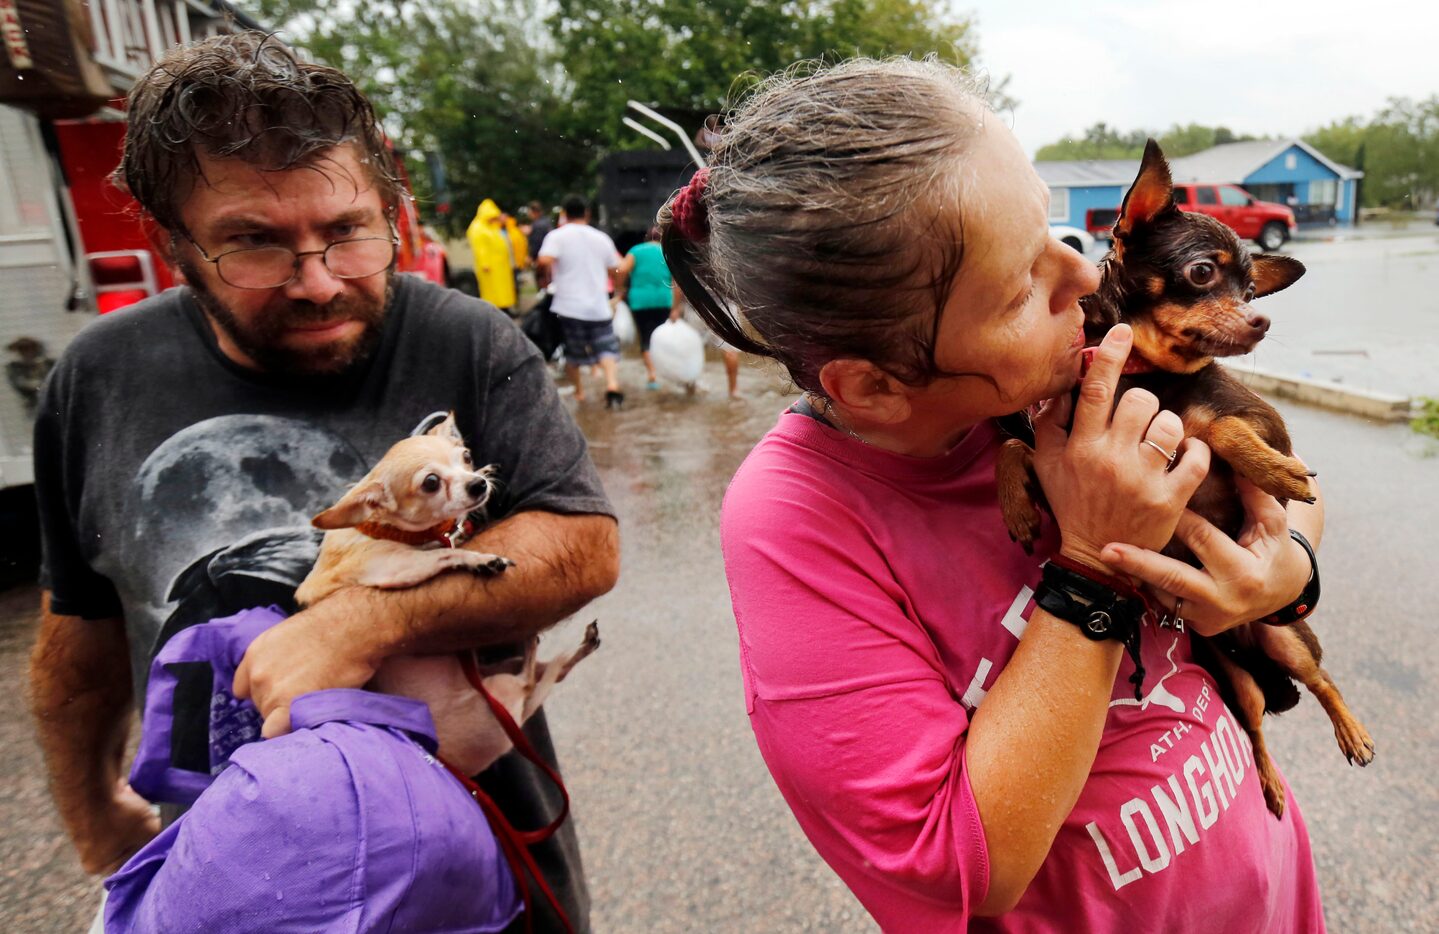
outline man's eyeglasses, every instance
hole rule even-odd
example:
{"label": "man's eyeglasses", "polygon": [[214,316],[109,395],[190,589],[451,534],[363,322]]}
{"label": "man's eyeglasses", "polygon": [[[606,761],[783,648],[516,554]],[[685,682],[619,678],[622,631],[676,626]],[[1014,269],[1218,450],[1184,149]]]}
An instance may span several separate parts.
{"label": "man's eyeglasses", "polygon": [[323,250],[296,252],[286,247],[276,246],[236,249],[212,257],[192,239],[186,236],[204,260],[214,265],[220,280],[233,287],[244,289],[270,289],[285,286],[298,277],[303,259],[311,255],[319,255],[330,274],[341,279],[360,279],[375,275],[389,268],[394,261],[399,242],[396,237],[365,237],[339,241],[330,244]]}

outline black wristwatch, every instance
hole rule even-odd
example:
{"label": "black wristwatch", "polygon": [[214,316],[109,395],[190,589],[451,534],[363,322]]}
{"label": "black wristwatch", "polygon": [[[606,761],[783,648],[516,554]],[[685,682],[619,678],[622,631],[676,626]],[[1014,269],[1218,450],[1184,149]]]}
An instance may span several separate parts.
{"label": "black wristwatch", "polygon": [[1290,625],[1307,617],[1315,610],[1320,594],[1320,582],[1316,555],[1312,546],[1300,532],[1290,529],[1289,534],[1292,539],[1300,544],[1309,557],[1311,568],[1310,577],[1299,597],[1289,605],[1264,618],[1260,621],[1269,625],[1280,626]]}
{"label": "black wristwatch", "polygon": [[1136,589],[1124,582],[1056,554],[1045,566],[1041,582],[1035,593],[1036,604],[1054,617],[1073,624],[1091,641],[1115,640],[1122,643],[1133,661],[1135,670],[1129,680],[1134,686],[1136,700],[1142,700],[1142,686],[1145,673],[1140,654],[1140,623],[1147,606],[1144,598]]}

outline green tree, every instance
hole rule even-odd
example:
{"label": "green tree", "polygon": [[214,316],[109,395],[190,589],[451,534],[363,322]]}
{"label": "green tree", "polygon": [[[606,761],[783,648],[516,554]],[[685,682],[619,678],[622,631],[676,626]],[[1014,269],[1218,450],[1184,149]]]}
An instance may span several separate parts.
{"label": "green tree", "polygon": [[[914,0],[827,0],[802,4],[781,0],[559,0],[548,21],[566,77],[567,91],[584,140],[606,149],[645,147],[650,144],[621,124],[627,101],[633,99],[662,110],[693,131],[707,115],[724,110],[753,80],[803,60],[833,60],[859,54],[873,56],[934,54],[941,60],[964,67],[976,61],[976,42],[972,22],[940,11],[940,5]],[[1002,83],[993,89],[1001,106],[1008,103]]]}
{"label": "green tree", "polygon": [[1185,156],[1227,143],[1256,139],[1252,136],[1236,134],[1226,127],[1210,127],[1198,124],[1174,125],[1164,132],[1141,129],[1123,132],[1100,122],[1086,129],[1080,137],[1069,137],[1040,148],[1036,154],[1036,161],[1116,159],[1138,160],[1142,155],[1147,138],[1155,138],[1170,159]]}
{"label": "green tree", "polygon": [[1079,136],[1072,136],[1040,148],[1036,154],[1036,160],[1041,161],[1138,159],[1142,153],[1145,142],[1149,134],[1142,130],[1123,133],[1104,122],[1098,122],[1085,130]]}
{"label": "green tree", "polygon": [[[510,212],[532,198],[553,201],[584,177],[594,154],[568,132],[567,103],[559,88],[560,73],[547,54],[543,31],[536,34],[537,6],[526,0],[425,0],[337,5],[321,0],[260,0],[260,16],[278,27],[281,38],[351,75],[377,108],[392,139],[403,154],[424,214],[454,232],[464,229],[481,199],[491,197]],[[430,175],[422,160],[425,152],[439,152],[445,168],[452,212],[436,217],[438,192],[430,191]]]}
{"label": "green tree", "polygon": [[1304,139],[1332,160],[1361,168],[1366,173],[1361,188],[1361,206],[1370,207],[1383,206],[1411,210],[1432,206],[1439,191],[1439,94],[1424,99],[1392,98],[1369,120],[1352,116],[1334,122],[1307,135]]}
{"label": "green tree", "polygon": [[[800,4],[787,0],[393,0],[381,3],[335,3],[330,0],[256,0],[259,15],[287,41],[352,75],[376,104],[396,145],[408,153],[440,152],[455,208],[446,226],[462,229],[480,198],[493,197],[508,211],[531,197],[553,202],[568,190],[588,191],[598,157],[611,150],[653,145],[623,125],[627,100],[635,99],[675,117],[692,132],[708,115],[721,111],[751,80],[805,59],[835,59],[851,55],[933,54],[956,65],[971,65],[977,53],[973,24],[932,0],[821,0]],[[408,161],[417,190],[425,197],[427,174],[414,159]],[[1000,82],[990,91],[997,106],[1011,105]]]}

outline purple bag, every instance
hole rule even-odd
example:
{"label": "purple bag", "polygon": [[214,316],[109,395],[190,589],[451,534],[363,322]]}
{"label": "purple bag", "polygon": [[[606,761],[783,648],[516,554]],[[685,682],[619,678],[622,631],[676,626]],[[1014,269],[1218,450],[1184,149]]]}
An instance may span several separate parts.
{"label": "purple bag", "polygon": [[260,719],[252,705],[236,701],[230,691],[233,672],[256,636],[286,616],[272,606],[211,620],[175,634],[154,661],[141,747],[131,782],[148,797],[194,804],[106,880],[106,932],[257,932],[295,934],[329,931],[501,932],[526,907],[503,846],[467,788],[437,758],[434,722],[426,705],[418,700],[357,689],[328,689],[300,695],[291,702],[292,733],[259,743]]}
{"label": "purple bag", "polygon": [[129,782],[140,795],[153,802],[191,805],[227,765],[233,752],[241,746],[260,739],[262,719],[252,703],[233,697],[233,677],[249,645],[259,634],[287,617],[278,606],[249,609],[232,616],[192,626],[173,634],[152,662],[142,719],[142,734]]}

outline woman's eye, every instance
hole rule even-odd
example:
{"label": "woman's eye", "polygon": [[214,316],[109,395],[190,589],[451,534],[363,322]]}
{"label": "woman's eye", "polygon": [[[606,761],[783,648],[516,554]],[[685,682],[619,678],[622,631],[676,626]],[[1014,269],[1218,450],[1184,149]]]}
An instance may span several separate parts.
{"label": "woman's eye", "polygon": [[1197,287],[1204,287],[1212,285],[1217,276],[1218,269],[1213,263],[1206,261],[1199,261],[1185,266],[1184,275],[1190,284]]}
{"label": "woman's eye", "polygon": [[433,473],[426,476],[421,485],[422,490],[427,493],[436,493],[440,488],[441,484],[441,480],[439,476]]}

